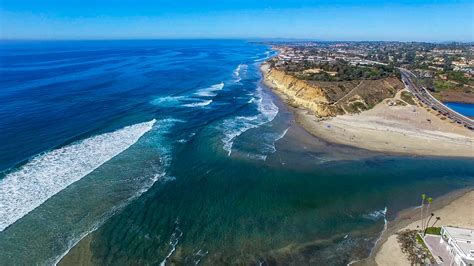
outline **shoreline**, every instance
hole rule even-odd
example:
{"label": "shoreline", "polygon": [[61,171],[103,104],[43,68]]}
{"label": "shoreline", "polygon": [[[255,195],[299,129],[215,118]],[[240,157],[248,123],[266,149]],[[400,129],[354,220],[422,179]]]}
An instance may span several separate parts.
{"label": "shoreline", "polygon": [[400,94],[403,90],[399,91],[395,97],[384,100],[371,109],[357,114],[348,114],[325,118],[318,118],[308,110],[292,103],[292,99],[281,91],[277,86],[267,79],[268,66],[263,63],[260,67],[263,77],[262,82],[276,94],[289,108],[295,116],[296,123],[312,135],[331,143],[335,143],[373,151],[394,154],[449,157],[459,157],[474,158],[474,132],[444,120],[422,107],[408,104],[392,106],[390,102],[401,101]]}
{"label": "shoreline", "polygon": [[[387,262],[391,265],[405,265],[409,261],[401,251],[400,245],[396,239],[396,233],[406,229],[415,229],[420,220],[420,212],[417,205],[398,212],[394,221],[389,221],[387,225],[387,229],[381,233],[379,240],[373,248],[369,257],[360,261],[352,263],[355,265],[386,265]],[[462,221],[462,217],[458,217],[459,207],[466,202],[471,202],[474,198],[474,188],[470,187],[453,191],[434,200],[431,206],[430,212],[440,215],[441,219],[437,226],[448,225],[464,227],[469,226],[474,226],[474,220],[468,220],[463,224],[459,224],[459,221]],[[471,205],[472,213],[474,212],[474,206]],[[457,221],[457,223],[452,225],[453,221]],[[469,211],[464,212],[469,214]]]}

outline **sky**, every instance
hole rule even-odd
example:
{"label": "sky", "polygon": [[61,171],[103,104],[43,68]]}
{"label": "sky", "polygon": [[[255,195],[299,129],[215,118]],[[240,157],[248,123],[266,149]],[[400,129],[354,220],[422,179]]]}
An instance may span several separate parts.
{"label": "sky", "polygon": [[236,0],[71,0],[0,0],[0,39],[7,39],[196,39],[220,38],[231,39],[276,38],[295,39],[333,40],[431,41],[435,42],[454,41],[474,42],[474,1],[458,0],[405,0],[401,1],[371,0]]}

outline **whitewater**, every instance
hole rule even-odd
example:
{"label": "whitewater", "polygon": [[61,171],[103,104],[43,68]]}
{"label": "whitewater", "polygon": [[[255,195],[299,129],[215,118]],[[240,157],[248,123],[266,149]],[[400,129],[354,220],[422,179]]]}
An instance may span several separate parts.
{"label": "whitewater", "polygon": [[0,232],[39,206],[47,200],[67,187],[90,173],[103,164],[124,151],[137,142],[139,138],[152,129],[157,120],[153,120],[128,126],[113,132],[101,134],[34,157],[23,166],[7,174],[0,182]]}

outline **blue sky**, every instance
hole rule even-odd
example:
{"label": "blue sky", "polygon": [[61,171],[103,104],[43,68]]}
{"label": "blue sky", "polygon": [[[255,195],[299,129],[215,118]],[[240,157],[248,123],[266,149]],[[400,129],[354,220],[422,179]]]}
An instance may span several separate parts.
{"label": "blue sky", "polygon": [[2,39],[122,39],[177,38],[297,38],[327,40],[389,40],[412,41],[474,41],[474,1],[452,0],[373,1],[313,0],[222,0],[218,1],[204,0],[74,0],[0,0],[0,33]]}

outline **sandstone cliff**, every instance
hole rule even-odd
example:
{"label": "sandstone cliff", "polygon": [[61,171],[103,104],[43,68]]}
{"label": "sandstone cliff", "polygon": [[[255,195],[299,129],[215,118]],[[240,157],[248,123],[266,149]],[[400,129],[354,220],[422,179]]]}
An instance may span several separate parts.
{"label": "sandstone cliff", "polygon": [[322,82],[301,80],[281,70],[275,69],[265,64],[261,66],[265,82],[272,88],[285,95],[288,99],[288,103],[296,107],[306,109],[312,112],[319,117],[329,117],[349,113],[355,113],[370,109],[378,103],[387,98],[393,97],[398,91],[404,87],[402,83],[396,78],[386,78],[378,80],[365,80],[353,81],[331,82]]}

